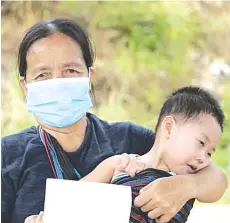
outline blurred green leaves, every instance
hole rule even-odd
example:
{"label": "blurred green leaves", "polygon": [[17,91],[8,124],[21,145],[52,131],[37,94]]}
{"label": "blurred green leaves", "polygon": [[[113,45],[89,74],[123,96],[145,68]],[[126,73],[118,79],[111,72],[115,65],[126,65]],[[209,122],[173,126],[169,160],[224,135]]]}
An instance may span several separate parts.
{"label": "blurred green leaves", "polygon": [[[226,36],[226,25],[230,23],[227,11],[227,3],[220,8],[217,15],[214,7],[201,5],[207,3],[191,2],[182,2],[178,1],[170,2],[161,1],[157,2],[76,2],[62,1],[53,3],[47,3],[44,18],[67,17],[75,19],[87,29],[95,43],[97,49],[96,72],[94,82],[96,93],[96,100],[98,104],[98,115],[102,118],[112,121],[121,120],[130,120],[150,128],[154,129],[160,109],[166,96],[179,87],[191,84],[193,79],[201,80],[200,76],[208,70],[202,63],[203,58],[227,57],[229,51],[222,37]],[[2,134],[6,135],[20,130],[36,122],[26,111],[26,107],[17,85],[17,80],[13,79],[8,82],[3,92],[2,113]],[[226,117],[226,125],[222,140],[213,158],[221,167],[226,168],[228,160],[227,149],[230,143],[230,83],[226,81],[223,85],[223,89],[220,98]],[[25,28],[32,24],[24,24]],[[33,8],[31,2],[28,8]],[[17,5],[18,12],[21,6]],[[40,5],[42,11],[43,4]]]}

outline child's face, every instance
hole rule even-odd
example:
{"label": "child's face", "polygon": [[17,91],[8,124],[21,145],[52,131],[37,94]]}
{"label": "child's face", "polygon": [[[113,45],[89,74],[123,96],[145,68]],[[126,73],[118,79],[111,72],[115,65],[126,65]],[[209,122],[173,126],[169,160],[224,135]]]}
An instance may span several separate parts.
{"label": "child's face", "polygon": [[211,155],[215,152],[215,148],[217,144],[220,140],[222,132],[220,126],[214,117],[205,113],[204,115],[198,117],[184,122],[182,121],[176,121],[171,116],[171,122],[169,117],[168,121],[170,124],[167,125],[167,121],[166,119],[163,128],[166,128],[164,132],[168,131],[170,136],[166,140],[166,147],[164,151],[163,160],[170,170],[178,174],[184,174],[193,173],[209,165]]}

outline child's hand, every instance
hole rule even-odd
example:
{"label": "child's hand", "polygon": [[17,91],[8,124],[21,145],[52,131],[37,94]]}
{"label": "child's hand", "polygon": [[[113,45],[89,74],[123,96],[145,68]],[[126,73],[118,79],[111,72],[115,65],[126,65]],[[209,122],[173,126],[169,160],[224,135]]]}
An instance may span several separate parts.
{"label": "child's hand", "polygon": [[26,218],[24,223],[44,223],[44,212],[40,212],[39,215],[32,215]]}
{"label": "child's hand", "polygon": [[119,166],[116,168],[115,173],[115,174],[120,172],[124,172],[132,177],[133,177],[138,173],[145,169],[146,166],[144,162],[140,160],[138,155],[134,154],[129,154],[123,153],[121,159]]}

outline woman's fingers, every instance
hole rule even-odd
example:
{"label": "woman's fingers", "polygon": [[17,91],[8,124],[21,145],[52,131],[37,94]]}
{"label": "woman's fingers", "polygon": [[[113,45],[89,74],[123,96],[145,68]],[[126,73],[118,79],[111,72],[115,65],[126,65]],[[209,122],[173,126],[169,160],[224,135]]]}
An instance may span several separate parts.
{"label": "woman's fingers", "polygon": [[43,223],[44,219],[43,220],[44,214],[44,212],[42,211],[38,214],[40,215],[32,215],[26,218],[24,222],[25,223]]}
{"label": "woman's fingers", "polygon": [[36,219],[35,223],[42,223],[43,221],[44,212],[41,211]]}
{"label": "woman's fingers", "polygon": [[148,203],[151,199],[151,195],[147,193],[142,193],[140,194],[136,197],[134,201],[134,205],[137,207],[141,207]]}
{"label": "woman's fingers", "polygon": [[138,196],[136,197],[134,201],[134,205],[137,207],[141,207],[147,204],[152,199],[154,194],[151,190],[151,184],[152,184],[151,182],[149,187],[147,184],[146,188],[148,186],[148,188],[146,189],[143,188],[140,192]]}
{"label": "woman's fingers", "polygon": [[148,217],[151,219],[157,219],[164,214],[163,210],[160,209],[162,208],[156,208],[154,209],[149,212],[148,213]]}
{"label": "woman's fingers", "polygon": [[37,220],[38,215],[32,215],[28,217],[27,217],[24,222],[25,223],[35,223],[36,218]]}
{"label": "woman's fingers", "polygon": [[140,190],[140,193],[142,193],[149,189],[152,185],[151,184],[150,182],[149,184],[144,187]]}
{"label": "woman's fingers", "polygon": [[143,212],[147,212],[152,210],[152,205],[151,200],[150,198],[149,202],[148,202],[141,207],[141,209]]}

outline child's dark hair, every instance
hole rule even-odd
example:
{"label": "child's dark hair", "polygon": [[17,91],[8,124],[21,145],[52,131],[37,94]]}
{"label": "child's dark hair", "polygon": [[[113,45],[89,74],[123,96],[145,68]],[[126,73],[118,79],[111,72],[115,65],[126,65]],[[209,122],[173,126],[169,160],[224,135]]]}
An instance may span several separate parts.
{"label": "child's dark hair", "polygon": [[190,87],[184,87],[179,89],[172,93],[166,101],[161,109],[157,124],[155,130],[157,131],[164,117],[170,115],[180,115],[185,121],[191,118],[195,118],[202,114],[209,114],[213,116],[217,121],[220,126],[223,132],[224,121],[225,117],[223,112],[218,101],[214,97],[214,96],[207,91],[198,87],[188,86]]}

